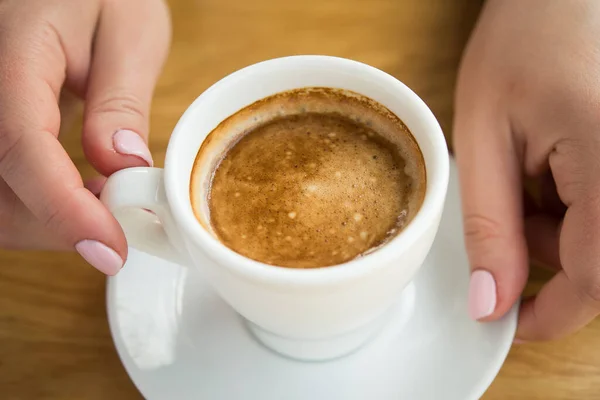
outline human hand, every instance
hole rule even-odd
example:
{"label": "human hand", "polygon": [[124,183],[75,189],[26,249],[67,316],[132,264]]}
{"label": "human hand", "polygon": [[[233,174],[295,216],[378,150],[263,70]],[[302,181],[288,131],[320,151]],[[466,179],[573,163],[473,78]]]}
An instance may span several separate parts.
{"label": "human hand", "polygon": [[104,177],[124,167],[151,166],[152,160],[147,144],[149,108],[155,83],[167,53],[170,40],[170,24],[166,7],[162,0],[0,0],[0,248],[76,249],[89,263],[106,274],[113,275],[119,271],[127,256],[126,239],[118,223],[92,192],[99,190],[97,180],[85,188],[78,172],[57,139],[61,122],[58,102],[62,89],[66,88],[85,100],[82,146],[88,160]]}
{"label": "human hand", "polygon": [[[600,126],[600,2],[593,0],[572,1],[520,0],[488,0],[463,58],[457,89],[454,131],[454,143],[461,183],[466,241],[472,272],[469,294],[469,311],[472,318],[483,321],[495,320],[504,315],[521,295],[528,276],[528,255],[554,268],[558,272],[535,297],[524,300],[521,307],[517,337],[524,341],[554,339],[578,331],[600,313],[600,136]],[[525,175],[545,181],[541,209],[532,216],[524,216],[521,178]]]}

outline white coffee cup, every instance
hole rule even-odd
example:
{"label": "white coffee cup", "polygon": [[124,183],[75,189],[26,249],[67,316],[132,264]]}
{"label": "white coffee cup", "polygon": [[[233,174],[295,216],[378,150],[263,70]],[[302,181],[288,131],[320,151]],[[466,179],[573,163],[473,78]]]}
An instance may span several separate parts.
{"label": "white coffee cup", "polygon": [[[395,78],[377,69],[355,61],[325,56],[293,56],[261,62],[238,71],[222,79],[199,96],[183,115],[173,132],[168,146],[164,168],[132,168],[117,172],[108,179],[100,198],[115,215],[123,227],[130,246],[183,265],[198,267],[222,298],[246,320],[250,329],[261,342],[278,353],[301,360],[323,360],[339,357],[356,349],[377,333],[385,314],[417,272],[429,251],[437,231],[445,199],[449,173],[449,159],[445,139],[438,123],[426,104],[411,90]],[[325,87],[351,90],[375,100],[395,113],[411,131],[424,156],[427,179],[426,193],[421,209],[407,227],[397,236],[379,250],[341,265],[314,269],[297,269],[272,266],[249,259],[227,248],[195,217],[190,200],[190,176],[197,152],[208,134],[223,120],[256,101],[280,92],[303,87]],[[150,222],[142,208],[152,210],[158,218]]]}

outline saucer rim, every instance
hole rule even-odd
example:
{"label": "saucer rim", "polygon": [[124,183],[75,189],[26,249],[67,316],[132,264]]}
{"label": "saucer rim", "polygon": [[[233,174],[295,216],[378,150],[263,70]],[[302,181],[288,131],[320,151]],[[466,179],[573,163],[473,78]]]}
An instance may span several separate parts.
{"label": "saucer rim", "polygon": [[[487,391],[496,378],[505,362],[513,343],[516,332],[518,319],[518,313],[520,305],[519,300],[499,321],[491,322],[491,324],[502,325],[503,335],[503,340],[498,341],[499,346],[496,357],[490,363],[482,377],[473,387],[470,394],[465,400],[479,400]],[[141,381],[134,379],[134,373],[135,367],[131,365],[126,354],[126,346],[120,336],[121,331],[116,320],[116,305],[113,303],[116,296],[116,281],[118,277],[108,277],[106,281],[106,305],[107,317],[109,328],[114,345],[122,365],[127,373],[130,380],[142,396],[146,399],[153,399],[152,394],[147,392],[142,386]],[[136,254],[135,258],[144,253],[130,248],[130,254]],[[341,362],[346,357],[341,357],[333,360],[327,361],[332,363]],[[163,260],[156,259],[157,263]],[[182,269],[187,267],[178,266]],[[263,348],[263,352],[268,350]]]}
{"label": "saucer rim", "polygon": [[505,362],[512,347],[516,333],[520,306],[521,301],[519,299],[504,316],[499,320],[491,323],[501,324],[506,322],[507,326],[508,338],[501,343],[500,349],[495,364],[490,362],[490,366],[484,376],[480,381],[479,385],[476,385],[473,390],[474,394],[473,400],[480,399],[487,391],[495,380]]}

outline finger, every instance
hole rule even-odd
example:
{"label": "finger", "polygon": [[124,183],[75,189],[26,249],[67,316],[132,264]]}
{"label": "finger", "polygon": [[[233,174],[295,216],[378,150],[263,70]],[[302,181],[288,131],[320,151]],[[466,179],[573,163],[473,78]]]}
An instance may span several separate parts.
{"label": "finger", "polygon": [[525,232],[530,258],[552,269],[557,270],[561,269],[561,265],[559,253],[559,243],[561,220],[544,214],[538,214],[525,219]]}
{"label": "finger", "polygon": [[537,295],[523,302],[521,306],[516,337],[522,341],[554,340],[576,331],[591,321],[597,314],[597,307],[581,299],[577,288],[564,271],[560,271],[545,285]]}
{"label": "finger", "polygon": [[463,85],[462,93],[458,95],[454,129],[455,147],[460,180],[466,245],[472,271],[469,289],[469,313],[472,319],[488,321],[497,319],[506,313],[520,296],[526,282],[528,271],[527,252],[523,230],[523,202],[519,161],[508,123],[496,117],[502,114],[498,109],[471,98],[473,91],[466,92]]}
{"label": "finger", "polygon": [[94,177],[96,178],[91,178],[86,180],[84,183],[84,187],[97,197],[99,197],[107,179],[104,177]]}
{"label": "finger", "polygon": [[150,105],[155,84],[166,56],[170,38],[170,29],[168,17],[163,1],[158,0],[133,0],[125,2],[106,2],[102,10],[96,38],[93,59],[89,79],[84,119],[83,146],[87,158],[101,174],[108,176],[117,170],[127,167],[153,165],[152,157],[147,145]]}
{"label": "finger", "polygon": [[[4,46],[0,46],[0,153],[0,176],[45,229],[69,247],[77,249],[84,258],[98,269],[108,274],[115,274],[122,266],[127,254],[126,242],[122,231],[117,222],[95,196],[83,187],[81,177],[57,139],[60,123],[58,99],[65,72],[65,58],[55,30],[48,30],[48,35],[42,35],[43,41],[28,38],[5,37]],[[37,53],[35,58],[30,57],[33,50]]]}
{"label": "finger", "polygon": [[[56,250],[65,251],[72,250],[72,246],[69,245],[55,234],[51,232],[41,224],[16,196],[10,187],[0,178],[0,248],[19,250]],[[105,177],[97,177],[85,181],[84,186],[93,194],[98,197],[106,181]]]}
{"label": "finger", "polygon": [[597,245],[600,241],[600,206],[589,191],[589,197],[572,203],[566,213],[560,236],[560,259],[563,270],[544,286],[536,297],[525,302],[522,307],[518,331],[518,337],[524,340],[549,340],[561,337],[576,331],[594,319],[600,311],[600,250]]}

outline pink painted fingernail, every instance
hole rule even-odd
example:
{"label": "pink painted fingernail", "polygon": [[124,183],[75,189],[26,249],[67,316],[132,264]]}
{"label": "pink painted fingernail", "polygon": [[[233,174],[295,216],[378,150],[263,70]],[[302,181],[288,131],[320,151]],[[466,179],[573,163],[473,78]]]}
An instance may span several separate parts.
{"label": "pink painted fingernail", "polygon": [[497,298],[496,295],[496,284],[493,276],[490,272],[483,270],[476,270],[471,274],[468,299],[468,309],[470,317],[474,320],[478,320],[486,317],[492,314],[495,310]]}
{"label": "pink painted fingernail", "polygon": [[124,263],[121,257],[114,250],[99,242],[94,240],[82,240],[75,245],[75,248],[80,255],[91,265],[103,273],[111,276],[117,274],[120,270]]}
{"label": "pink painted fingernail", "polygon": [[123,155],[131,155],[139,157],[146,162],[149,166],[153,166],[153,159],[147,145],[141,137],[136,133],[130,130],[118,130],[113,137],[113,148],[119,153]]}

